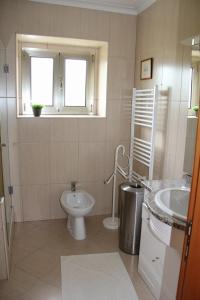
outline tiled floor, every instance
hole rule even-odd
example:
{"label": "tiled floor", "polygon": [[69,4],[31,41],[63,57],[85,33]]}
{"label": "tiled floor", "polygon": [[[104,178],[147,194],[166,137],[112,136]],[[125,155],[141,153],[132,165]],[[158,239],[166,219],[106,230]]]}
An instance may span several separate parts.
{"label": "tiled floor", "polygon": [[[12,264],[11,276],[9,281],[0,281],[0,300],[61,300],[61,284],[60,261],[60,256],[80,254],[119,251],[118,246],[118,236],[116,231],[110,231],[103,228],[102,223],[102,216],[96,216],[94,217],[88,217],[86,221],[87,225],[87,239],[83,241],[76,241],[70,236],[66,228],[66,220],[57,220],[19,223],[15,224],[15,232],[13,245]],[[136,290],[140,300],[154,300],[147,287],[140,277],[137,272],[137,263],[138,257],[128,255],[124,253],[120,252],[122,258]]]}

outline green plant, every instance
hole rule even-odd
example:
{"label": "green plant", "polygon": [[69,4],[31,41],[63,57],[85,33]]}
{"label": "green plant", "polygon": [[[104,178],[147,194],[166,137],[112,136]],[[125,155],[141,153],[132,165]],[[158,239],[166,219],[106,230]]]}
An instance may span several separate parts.
{"label": "green plant", "polygon": [[44,106],[45,105],[39,104],[32,104],[32,108],[37,109],[42,109]]}
{"label": "green plant", "polygon": [[193,107],[192,105],[192,110],[196,112],[198,112],[199,108],[199,106],[198,105],[194,105]]}

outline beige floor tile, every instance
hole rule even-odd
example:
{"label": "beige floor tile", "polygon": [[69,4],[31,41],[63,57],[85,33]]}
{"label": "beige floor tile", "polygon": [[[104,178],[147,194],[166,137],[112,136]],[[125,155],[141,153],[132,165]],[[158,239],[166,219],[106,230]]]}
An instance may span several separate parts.
{"label": "beige floor tile", "polygon": [[23,295],[35,286],[37,286],[40,282],[38,279],[23,271],[17,268],[12,268],[9,280],[1,280],[0,283],[0,299],[4,300],[4,298],[9,299],[9,297],[12,299],[19,300],[17,299],[23,296]]}
{"label": "beige floor tile", "polygon": [[14,242],[13,249],[11,255],[11,262],[12,266],[13,266],[20,263],[23,259],[35,251],[35,249],[30,248],[28,249],[26,248],[22,245],[18,243],[19,244],[15,243]]}
{"label": "beige floor tile", "polygon": [[9,294],[0,295],[0,300],[25,300],[24,295],[24,293],[20,292],[17,290],[11,290]]}
{"label": "beige floor tile", "polygon": [[10,294],[16,295],[16,300],[18,294],[22,294],[25,293],[25,287],[20,283],[15,280],[11,279],[9,281],[5,280],[1,280],[0,283],[0,299],[3,300],[5,295],[12,295]]}
{"label": "beige floor tile", "polygon": [[61,271],[60,266],[58,267],[54,267],[56,268],[52,270],[52,271],[42,278],[43,282],[47,283],[48,284],[56,287],[60,289],[61,289]]}
{"label": "beige floor tile", "polygon": [[61,290],[60,289],[47,284],[41,283],[39,284],[28,292],[28,293],[24,295],[24,300],[62,300],[61,294]]}
{"label": "beige floor tile", "polygon": [[60,266],[60,255],[53,255],[43,250],[38,250],[32,254],[24,259],[20,264],[20,269],[21,269],[35,277],[40,278],[47,275],[50,272],[57,266]]}
{"label": "beige floor tile", "polygon": [[138,256],[132,256],[121,252],[118,248],[118,235],[117,231],[110,231],[103,228],[102,221],[106,216],[91,216],[86,218],[87,239],[82,241],[77,241],[72,238],[67,229],[66,224],[66,219],[52,220],[20,223],[16,224],[13,247],[11,275],[9,281],[0,281],[0,300],[61,300],[61,279],[60,256],[70,255],[119,251],[120,254],[133,283],[140,300],[152,300],[154,299],[146,285],[137,272]]}
{"label": "beige floor tile", "polygon": [[31,231],[36,228],[39,227],[39,222],[19,222],[15,223],[15,229],[14,227],[15,233],[15,238],[19,237],[21,235],[26,233],[30,234]]}
{"label": "beige floor tile", "polygon": [[20,285],[23,287],[23,291],[27,291],[31,289],[32,287],[38,283],[38,281],[35,277],[20,269],[16,267],[11,270],[9,282],[12,280],[14,280]]}
{"label": "beige floor tile", "polygon": [[32,252],[36,250],[37,250],[43,246],[44,246],[48,239],[48,237],[44,234],[42,235],[40,231],[40,230],[31,231],[29,235],[28,233],[20,235],[18,238],[14,239],[13,244],[14,248],[23,248],[28,251]]}

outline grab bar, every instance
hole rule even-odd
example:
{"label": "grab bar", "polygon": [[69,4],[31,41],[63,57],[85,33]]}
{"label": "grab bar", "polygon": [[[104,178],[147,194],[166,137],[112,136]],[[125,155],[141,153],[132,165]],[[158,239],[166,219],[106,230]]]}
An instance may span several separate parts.
{"label": "grab bar", "polygon": [[115,174],[115,170],[105,181],[104,179],[104,184],[109,184],[110,182],[113,178]]}
{"label": "grab bar", "polygon": [[114,176],[115,174],[116,176],[116,173],[117,170],[119,174],[123,177],[125,178],[123,179],[128,179],[128,175],[118,164],[116,169],[106,180],[104,180],[104,184],[109,184],[113,178]]}
{"label": "grab bar", "polygon": [[126,179],[128,179],[128,175],[118,164],[117,169],[117,170],[120,174],[120,175]]}

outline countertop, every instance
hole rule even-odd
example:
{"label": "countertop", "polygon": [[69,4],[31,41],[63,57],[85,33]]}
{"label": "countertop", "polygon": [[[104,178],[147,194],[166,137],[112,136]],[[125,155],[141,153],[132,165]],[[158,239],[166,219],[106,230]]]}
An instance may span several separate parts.
{"label": "countertop", "polygon": [[156,192],[157,192],[162,189],[172,187],[185,187],[189,188],[191,187],[185,184],[186,183],[185,179],[177,179],[175,180],[156,180],[146,181],[144,182],[145,190],[145,199],[144,201],[146,204],[151,213],[158,219],[168,225],[182,230],[186,230],[187,224],[187,223],[169,215],[157,207],[154,200]]}

